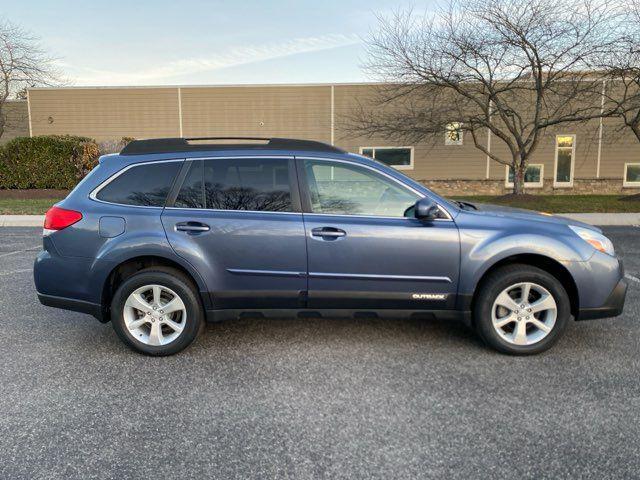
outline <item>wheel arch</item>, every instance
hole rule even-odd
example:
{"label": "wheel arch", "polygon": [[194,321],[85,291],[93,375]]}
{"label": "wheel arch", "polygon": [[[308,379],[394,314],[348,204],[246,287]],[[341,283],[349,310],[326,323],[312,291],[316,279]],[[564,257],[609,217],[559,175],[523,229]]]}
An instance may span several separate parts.
{"label": "wheel arch", "polygon": [[190,266],[186,266],[172,258],[155,254],[156,255],[140,255],[125,259],[113,267],[103,282],[101,294],[102,322],[108,322],[110,319],[110,304],[114,294],[120,284],[128,278],[141,270],[151,267],[165,267],[172,268],[180,272],[192,281],[198,291],[205,311],[210,305],[210,301],[205,284],[201,277]]}
{"label": "wheel arch", "polygon": [[509,256],[499,260],[490,265],[482,274],[475,286],[469,305],[469,309],[473,311],[477,295],[483,283],[491,273],[500,268],[507,265],[520,264],[532,266],[543,270],[558,279],[566,290],[569,297],[571,314],[576,318],[579,310],[579,294],[576,282],[567,268],[555,259],[547,256],[538,254],[523,253]]}

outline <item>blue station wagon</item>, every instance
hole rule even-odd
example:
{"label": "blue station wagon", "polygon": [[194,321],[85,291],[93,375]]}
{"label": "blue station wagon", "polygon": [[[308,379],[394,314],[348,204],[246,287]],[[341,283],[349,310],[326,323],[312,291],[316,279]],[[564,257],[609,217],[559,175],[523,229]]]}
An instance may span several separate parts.
{"label": "blue station wagon", "polygon": [[616,316],[622,312],[626,291],[623,269],[611,243],[598,228],[564,218],[523,210],[446,200],[400,172],[374,160],[320,142],[286,139],[199,139],[170,138],[132,141],[118,154],[102,156],[97,167],[62,201],[46,212],[42,250],[35,261],[33,277],[41,304],[88,313],[102,322],[110,321],[119,337],[131,348],[148,355],[167,355],[181,351],[194,341],[206,321],[217,321],[244,315],[279,316],[417,316],[467,320],[488,345],[510,355],[541,353],[559,339],[569,321]]}

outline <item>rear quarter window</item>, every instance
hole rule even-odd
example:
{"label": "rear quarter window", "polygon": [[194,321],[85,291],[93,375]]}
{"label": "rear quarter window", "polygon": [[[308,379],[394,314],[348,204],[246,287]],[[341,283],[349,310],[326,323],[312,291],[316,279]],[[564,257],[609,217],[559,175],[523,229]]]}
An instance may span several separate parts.
{"label": "rear quarter window", "polygon": [[126,205],[143,206],[163,207],[169,192],[181,165],[181,161],[135,165],[114,178],[96,194],[96,199],[106,202]]}

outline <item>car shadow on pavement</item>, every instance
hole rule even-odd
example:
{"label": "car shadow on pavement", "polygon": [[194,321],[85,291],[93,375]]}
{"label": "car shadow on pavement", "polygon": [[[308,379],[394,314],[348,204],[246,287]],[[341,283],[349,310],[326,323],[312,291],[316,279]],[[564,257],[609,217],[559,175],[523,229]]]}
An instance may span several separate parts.
{"label": "car shadow on pavement", "polygon": [[199,346],[208,348],[217,346],[267,344],[275,346],[282,345],[303,344],[310,348],[331,346],[337,348],[345,346],[352,347],[362,345],[373,347],[411,345],[429,348],[484,348],[483,344],[471,329],[461,321],[451,320],[412,318],[397,319],[381,318],[243,318],[207,324],[198,341]]}

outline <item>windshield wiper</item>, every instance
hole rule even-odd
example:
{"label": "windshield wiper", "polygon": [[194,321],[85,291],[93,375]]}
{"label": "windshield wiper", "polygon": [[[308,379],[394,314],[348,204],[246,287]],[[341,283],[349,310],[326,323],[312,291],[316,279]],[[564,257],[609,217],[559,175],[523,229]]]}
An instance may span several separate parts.
{"label": "windshield wiper", "polygon": [[474,210],[477,210],[477,207],[473,204],[469,202],[463,201],[455,201],[455,202],[461,209],[466,210],[470,209]]}

